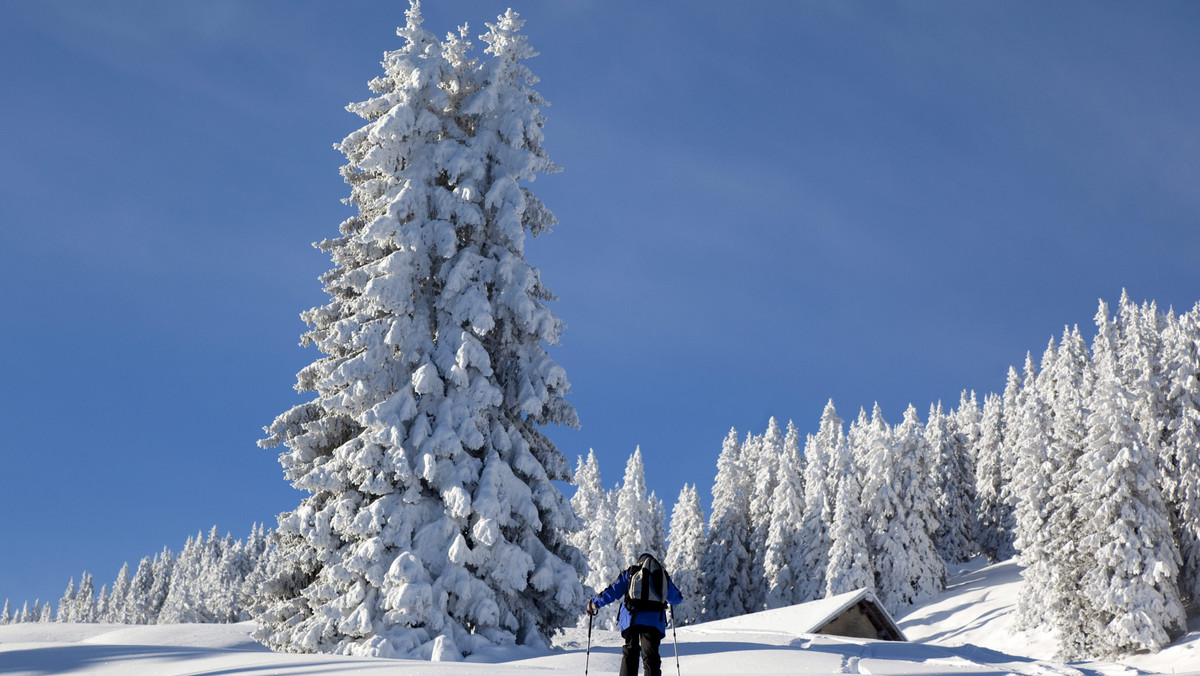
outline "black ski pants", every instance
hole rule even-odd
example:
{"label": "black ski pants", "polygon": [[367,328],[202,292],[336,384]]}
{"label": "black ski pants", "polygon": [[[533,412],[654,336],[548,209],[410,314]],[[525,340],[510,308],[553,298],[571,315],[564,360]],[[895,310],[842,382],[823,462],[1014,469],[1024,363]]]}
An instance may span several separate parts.
{"label": "black ski pants", "polygon": [[662,676],[661,659],[659,651],[660,645],[663,636],[656,627],[636,626],[631,626],[622,633],[625,640],[623,655],[619,676],[638,676],[639,654],[644,665],[646,676]]}

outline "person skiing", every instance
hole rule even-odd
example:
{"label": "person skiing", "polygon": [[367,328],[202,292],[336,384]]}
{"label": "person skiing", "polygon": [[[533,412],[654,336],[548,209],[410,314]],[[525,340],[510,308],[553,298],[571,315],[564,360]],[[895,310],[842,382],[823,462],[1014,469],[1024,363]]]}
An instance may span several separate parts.
{"label": "person skiing", "polygon": [[619,676],[638,676],[639,653],[647,676],[661,676],[660,644],[666,633],[666,611],[668,605],[676,605],[682,602],[682,594],[670,579],[665,569],[651,554],[642,553],[635,564],[622,572],[611,585],[588,603],[587,613],[593,616],[603,607],[617,600],[623,601],[618,613],[618,624],[625,642]]}

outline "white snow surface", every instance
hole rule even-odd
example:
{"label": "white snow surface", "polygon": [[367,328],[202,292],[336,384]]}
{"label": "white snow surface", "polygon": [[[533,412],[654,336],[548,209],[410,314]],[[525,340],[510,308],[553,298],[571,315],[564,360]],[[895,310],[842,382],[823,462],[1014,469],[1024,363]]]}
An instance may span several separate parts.
{"label": "white snow surface", "polygon": [[[751,674],[862,674],[885,675],[936,674],[1047,676],[1134,676],[1152,673],[1200,675],[1200,622],[1193,618],[1189,633],[1158,654],[1132,656],[1121,661],[1063,664],[1053,660],[1054,637],[1024,635],[1011,630],[1021,570],[1012,561],[989,566],[974,563],[955,570],[946,591],[897,621],[911,642],[897,643],[806,634],[798,630],[812,610],[797,606],[678,629],[678,673],[670,634],[662,645],[664,674],[710,675]],[[504,676],[534,673],[582,673],[587,660],[589,674],[615,674],[619,668],[621,639],[616,632],[593,630],[590,655],[586,654],[587,629],[571,629],[556,638],[553,649],[499,648],[473,655],[468,662],[433,662],[272,653],[250,639],[254,624],[210,625],[195,624],[139,626],[34,623],[0,626],[0,674],[30,675],[69,674],[144,676],[177,676],[207,674],[386,674],[457,676]]]}

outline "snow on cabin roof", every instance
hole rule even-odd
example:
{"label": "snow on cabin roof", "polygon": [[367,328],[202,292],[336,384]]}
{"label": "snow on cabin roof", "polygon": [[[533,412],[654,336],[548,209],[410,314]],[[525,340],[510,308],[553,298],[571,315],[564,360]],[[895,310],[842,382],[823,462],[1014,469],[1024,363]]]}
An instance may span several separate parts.
{"label": "snow on cabin roof", "polygon": [[[826,634],[898,641],[908,641],[894,620],[869,589],[860,589],[855,591],[801,604],[705,623],[704,628],[775,632],[782,631],[797,634]],[[862,631],[864,622],[870,623],[870,630]],[[874,636],[863,635],[874,632]]]}

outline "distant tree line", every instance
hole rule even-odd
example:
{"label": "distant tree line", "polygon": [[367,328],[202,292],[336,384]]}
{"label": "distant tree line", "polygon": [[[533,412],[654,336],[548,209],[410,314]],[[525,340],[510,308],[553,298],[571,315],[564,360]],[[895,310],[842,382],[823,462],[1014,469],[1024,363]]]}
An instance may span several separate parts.
{"label": "distant tree line", "polygon": [[[956,410],[934,404],[923,422],[911,405],[898,425],[889,425],[878,405],[846,425],[830,401],[815,433],[802,442],[793,423],[782,430],[773,418],[763,435],[728,433],[718,460],[710,513],[705,520],[695,486],[684,487],[674,508],[665,547],[658,537],[657,497],[645,495],[640,450],[629,460],[624,487],[605,493],[593,454],[578,464],[573,504],[585,526],[572,537],[591,564],[586,584],[602,589],[642,547],[663,557],[687,600],[674,613],[681,623],[712,620],[811,600],[866,587],[894,614],[944,589],[947,567],[981,555],[993,561],[1016,557],[1026,571],[1017,615],[1020,628],[1055,633],[1062,657],[1107,656],[1161,648],[1185,628],[1185,604],[1200,598],[1200,305],[1185,314],[1161,313],[1152,302],[1138,306],[1123,294],[1115,317],[1103,301],[1096,316],[1097,333],[1089,349],[1077,326],[1049,344],[1039,364],[1029,354],[1022,370],[1010,369],[1004,393],[985,396],[981,407],[975,394],[963,392]],[[633,532],[656,534],[637,541]]]}
{"label": "distant tree line", "polygon": [[257,589],[271,558],[265,526],[255,525],[246,541],[235,540],[228,534],[221,538],[215,525],[206,538],[201,533],[189,538],[179,554],[166,547],[156,556],[143,558],[132,575],[128,563],[122,567],[113,583],[103,585],[97,593],[93,576],[85,571],[77,584],[72,578],[58,603],[34,601],[15,610],[7,600],[0,614],[0,624],[32,622],[110,623],[117,624],[220,623],[249,620]]}

